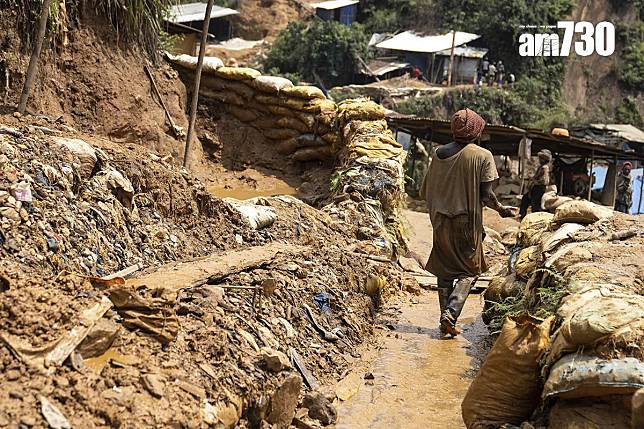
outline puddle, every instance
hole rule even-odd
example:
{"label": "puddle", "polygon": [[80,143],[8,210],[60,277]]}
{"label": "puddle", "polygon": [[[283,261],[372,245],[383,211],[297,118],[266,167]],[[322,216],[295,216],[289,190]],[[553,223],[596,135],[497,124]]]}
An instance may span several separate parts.
{"label": "puddle", "polygon": [[123,355],[113,348],[109,348],[105,353],[96,357],[86,359],[83,361],[86,367],[87,367],[94,372],[100,373],[107,364],[111,361],[119,363],[123,365],[134,365],[140,361],[138,357],[127,355]]}
{"label": "puddle", "polygon": [[[338,405],[338,429],[383,428],[460,428],[464,426],[461,416],[461,402],[481,360],[486,351],[477,345],[484,343],[487,331],[480,318],[481,303],[478,296],[472,295],[468,300],[460,322],[464,330],[463,335],[454,340],[439,340],[437,295],[433,291],[422,294],[417,304],[404,303],[401,307],[401,315],[393,324],[394,330],[386,332],[382,347],[371,363],[360,376],[358,390],[343,388],[354,393],[350,399]],[[373,380],[362,380],[365,371],[373,373]]]}
{"label": "puddle", "polygon": [[268,187],[252,188],[221,186],[211,186],[206,189],[213,195],[219,198],[234,198],[240,200],[244,200],[257,197],[268,197],[278,195],[289,195],[294,196],[298,193],[297,189],[285,183]]}

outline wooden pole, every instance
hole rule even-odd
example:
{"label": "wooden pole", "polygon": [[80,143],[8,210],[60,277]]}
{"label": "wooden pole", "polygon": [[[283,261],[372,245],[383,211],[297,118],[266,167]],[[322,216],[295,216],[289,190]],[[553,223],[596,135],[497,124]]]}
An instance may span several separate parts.
{"label": "wooden pole", "polygon": [[638,205],[638,209],[637,214],[641,214],[641,210],[642,200],[644,185],[644,171],[643,169],[643,173],[640,177],[640,189]]}
{"label": "wooden pole", "polygon": [[618,168],[617,170],[618,162],[617,155],[615,155],[614,158],[614,164],[615,168],[613,180],[611,204],[611,207],[615,208],[616,198],[616,194],[617,178]]}
{"label": "wooden pole", "polygon": [[201,75],[203,66],[203,61],[205,54],[210,18],[214,0],[208,0],[203,25],[197,66],[195,71],[194,82],[189,122],[184,153],[183,166],[187,168],[189,151],[193,137],[196,118]]}
{"label": "wooden pole", "polygon": [[453,34],[451,50],[450,57],[450,61],[448,69],[448,80],[447,87],[451,86],[452,77],[453,65],[454,57],[455,43],[456,31],[452,30]]}
{"label": "wooden pole", "polygon": [[34,81],[45,34],[51,0],[44,0],[43,3],[40,16],[38,31],[36,36],[34,49],[31,56],[27,71],[25,82],[22,91],[18,107],[18,112],[22,114],[25,113],[30,91],[33,86]]}
{"label": "wooden pole", "polygon": [[594,154],[594,150],[591,151],[590,168],[589,180],[588,189],[589,187],[587,197],[588,201],[591,201],[591,194],[593,182],[593,174]]}

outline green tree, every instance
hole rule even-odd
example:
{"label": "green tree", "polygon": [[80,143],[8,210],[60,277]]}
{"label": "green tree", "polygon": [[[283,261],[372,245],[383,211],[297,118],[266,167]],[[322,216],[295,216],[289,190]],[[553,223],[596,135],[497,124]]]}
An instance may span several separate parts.
{"label": "green tree", "polygon": [[360,59],[366,60],[368,56],[368,38],[362,26],[358,24],[348,26],[335,22],[315,21],[309,24],[298,22],[291,22],[285,29],[281,31],[263,62],[265,70],[275,70],[282,74],[297,74],[305,81],[316,82],[316,73],[326,86],[342,85],[351,82],[354,74],[360,67]]}

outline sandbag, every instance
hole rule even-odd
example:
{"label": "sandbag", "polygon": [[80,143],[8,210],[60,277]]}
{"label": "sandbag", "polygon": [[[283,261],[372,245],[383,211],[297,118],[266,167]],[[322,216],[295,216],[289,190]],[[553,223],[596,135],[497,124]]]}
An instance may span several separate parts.
{"label": "sandbag", "polygon": [[541,248],[543,252],[550,252],[557,248],[561,244],[568,242],[572,237],[574,233],[585,227],[581,224],[575,223],[566,223],[558,229],[551,234],[547,236],[543,236],[541,242]]}
{"label": "sandbag", "polygon": [[242,108],[237,106],[232,105],[228,107],[228,111],[237,119],[243,122],[251,122],[257,119],[260,116],[256,112],[250,109],[246,108]]}
{"label": "sandbag", "polygon": [[[176,55],[167,54],[169,60],[174,63],[182,66],[190,70],[195,70],[197,66],[198,57],[193,56],[185,54]],[[205,56],[203,60],[203,72],[208,73],[212,73],[219,68],[224,66],[223,61],[217,57],[211,56]]]}
{"label": "sandbag", "polygon": [[383,106],[364,98],[352,100],[346,100],[338,104],[339,115],[343,119],[344,123],[354,120],[380,120],[385,118],[385,111]]}
{"label": "sandbag", "polygon": [[[631,425],[628,410],[624,405],[624,398],[619,396],[611,396],[613,397],[595,398],[565,399],[558,399],[548,414],[548,424],[547,429],[625,429],[640,428],[644,427],[644,425]],[[537,426],[541,429],[546,429],[542,426]]]}
{"label": "sandbag", "polygon": [[497,427],[507,423],[519,425],[530,416],[540,401],[541,386],[539,382],[539,361],[549,345],[549,332],[553,317],[543,321],[527,316],[506,319],[499,337],[490,351],[477,376],[470,386],[462,404],[462,415],[467,428]]}
{"label": "sandbag", "polygon": [[276,121],[276,117],[272,115],[270,115],[266,116],[258,117],[256,120],[252,121],[251,125],[259,130],[270,129],[277,127]]}
{"label": "sandbag", "polygon": [[289,139],[294,138],[300,134],[300,132],[296,130],[285,128],[275,128],[271,129],[263,129],[262,134],[267,138],[273,140],[285,140]]}
{"label": "sandbag", "polygon": [[255,95],[255,100],[259,103],[266,105],[273,105],[278,106],[282,103],[280,98],[276,96],[272,95],[260,94]]}
{"label": "sandbag", "polygon": [[219,101],[226,104],[230,104],[238,106],[245,106],[247,103],[244,98],[235,93],[230,91],[226,91],[212,90],[208,88],[201,88],[199,92],[201,96]]}
{"label": "sandbag", "polygon": [[518,240],[522,247],[527,247],[535,245],[539,243],[543,232],[547,230],[553,217],[553,214],[545,212],[534,212],[536,213],[531,213],[525,216],[522,220],[519,227]]}
{"label": "sandbag", "polygon": [[251,80],[257,78],[262,74],[258,71],[250,68],[240,67],[225,67],[220,67],[215,71],[215,75],[225,79],[234,80]]}
{"label": "sandbag", "polygon": [[295,112],[295,117],[301,121],[303,123],[311,130],[313,130],[316,124],[316,119],[314,115],[307,113],[297,112],[296,114]]}
{"label": "sandbag", "polygon": [[326,160],[332,158],[332,152],[330,146],[322,146],[318,147],[301,148],[297,150],[293,155],[293,159],[300,162],[316,160]]}
{"label": "sandbag", "polygon": [[318,98],[321,99],[326,99],[326,97],[322,90],[316,87],[312,86],[295,86],[288,88],[284,88],[281,93],[290,97],[295,97],[304,99],[309,100]]}
{"label": "sandbag", "polygon": [[325,146],[327,142],[325,142],[318,137],[314,135],[310,134],[304,134],[294,138],[290,139],[281,141],[277,143],[277,152],[281,154],[292,154],[297,150],[302,148],[311,147],[316,147]]}
{"label": "sandbag", "polygon": [[282,127],[294,129],[302,133],[307,133],[312,130],[304,123],[298,119],[294,117],[285,116],[280,118],[276,122],[277,127]]}
{"label": "sandbag", "polygon": [[282,106],[269,104],[270,105],[266,105],[267,108],[271,114],[279,116],[286,116],[290,117],[295,115],[294,111],[286,107]]}
{"label": "sandbag", "polygon": [[281,104],[292,109],[309,113],[318,114],[325,111],[330,112],[335,112],[335,105],[332,100],[316,98],[309,100],[298,98],[286,98],[281,101]]}
{"label": "sandbag", "polygon": [[272,76],[257,76],[252,82],[252,87],[260,91],[273,94],[277,94],[284,89],[293,87],[293,83],[288,79],[282,77]]}
{"label": "sandbag", "polygon": [[538,267],[542,256],[539,246],[535,245],[522,249],[517,259],[515,267],[517,277],[527,280]]}
{"label": "sandbag", "polygon": [[576,354],[569,354],[560,359],[551,369],[543,390],[543,399],[554,397],[571,398],[615,395],[633,393],[644,386],[644,363],[638,359],[630,357],[608,360],[592,356]]}
{"label": "sandbag", "polygon": [[202,79],[200,89],[208,89],[218,91],[231,91],[240,96],[248,100],[250,100],[255,94],[254,90],[250,87],[242,82],[223,79],[213,76],[204,76]]}
{"label": "sandbag", "polygon": [[573,201],[567,202],[557,208],[554,215],[553,222],[560,223],[573,222],[587,224],[593,223],[599,220],[612,216],[613,210],[609,208],[601,206],[591,202],[583,200],[577,200]]}
{"label": "sandbag", "polygon": [[332,133],[328,133],[321,136],[322,140],[323,140],[334,147],[338,147],[341,141],[339,137],[336,133],[330,132]]}
{"label": "sandbag", "polygon": [[391,159],[400,157],[404,151],[401,145],[392,138],[387,135],[381,134],[372,134],[374,135],[362,136],[358,136],[347,143],[347,149],[350,156],[356,157],[366,156],[372,158],[378,158]]}
{"label": "sandbag", "polygon": [[238,212],[243,220],[253,229],[261,229],[272,225],[277,219],[277,214],[274,208],[262,205],[255,204],[251,201],[242,201],[231,198],[224,198],[223,201],[228,204],[229,207]]}

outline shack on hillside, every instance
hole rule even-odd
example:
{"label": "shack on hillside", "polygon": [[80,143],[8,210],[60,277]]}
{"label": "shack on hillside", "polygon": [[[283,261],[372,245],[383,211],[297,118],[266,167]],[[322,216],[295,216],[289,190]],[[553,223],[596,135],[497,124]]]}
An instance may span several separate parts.
{"label": "shack on hillside", "polygon": [[571,135],[580,138],[589,138],[611,146],[626,150],[631,150],[640,155],[644,155],[644,132],[635,126],[628,124],[608,124],[594,123],[586,125],[574,127],[570,130]]}
{"label": "shack on hillside", "polygon": [[358,9],[359,0],[332,0],[312,4],[311,6],[314,7],[316,16],[325,21],[336,21],[348,26],[355,23]]}
{"label": "shack on hillside", "polygon": [[487,54],[488,49],[468,46],[466,45],[482,37],[472,33],[456,31],[456,35],[452,32],[439,35],[420,35],[411,31],[405,31],[374,45],[385,54],[396,55],[400,60],[411,64],[421,70],[425,79],[432,83],[441,83],[447,80],[452,44],[454,45],[454,63],[452,77],[452,83],[474,83],[478,66],[483,57]]}
{"label": "shack on hillside", "polygon": [[[195,55],[200,33],[201,33],[206,13],[207,4],[198,2],[194,3],[180,4],[172,6],[169,12],[168,17],[165,21],[165,29],[170,34],[178,34],[182,36],[180,41],[175,44],[175,53],[183,53],[191,55]],[[209,31],[209,38],[220,41],[228,40],[232,37],[233,31],[233,25],[230,18],[240,13],[233,9],[217,6],[213,6],[210,16]]]}

